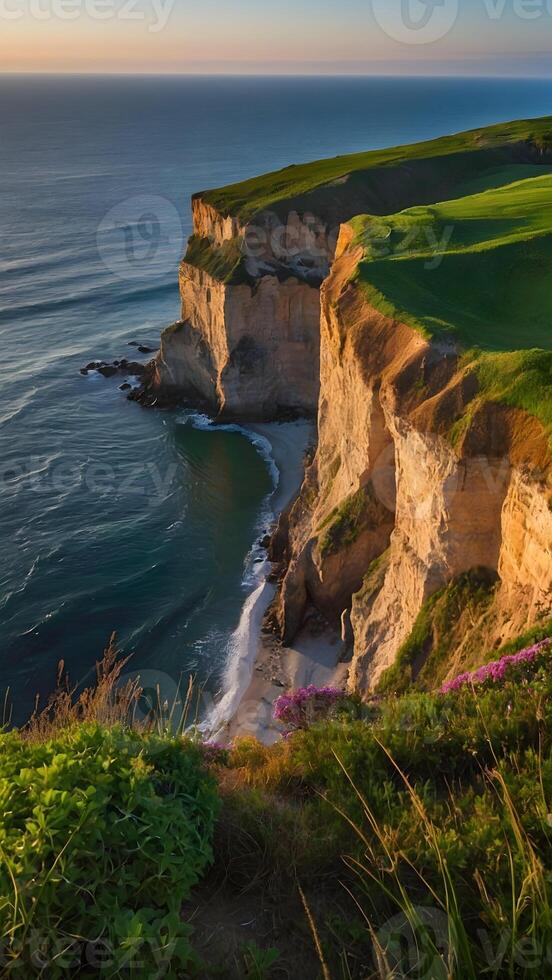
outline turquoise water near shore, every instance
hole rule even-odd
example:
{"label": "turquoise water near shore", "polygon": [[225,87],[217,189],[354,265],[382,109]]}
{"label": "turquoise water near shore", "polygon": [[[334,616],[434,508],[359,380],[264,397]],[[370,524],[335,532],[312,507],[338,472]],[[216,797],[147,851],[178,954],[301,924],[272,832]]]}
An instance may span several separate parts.
{"label": "turquoise water near shore", "polygon": [[155,347],[161,329],[178,316],[177,264],[191,230],[190,193],[295,162],[430,137],[496,121],[552,113],[552,81],[343,78],[48,78],[0,76],[0,343],[0,545],[0,692],[10,685],[18,721],[32,708],[35,693],[50,691],[61,658],[76,682],[88,679],[111,631],[117,630],[122,650],[133,655],[132,666],[175,684],[181,672],[195,672],[213,693],[219,688],[231,640],[254,580],[251,547],[268,520],[267,499],[274,483],[266,460],[239,431],[198,428],[186,414],[146,411],[128,402],[117,387],[125,378],[81,377],[78,368],[94,358],[134,357],[131,341]]}

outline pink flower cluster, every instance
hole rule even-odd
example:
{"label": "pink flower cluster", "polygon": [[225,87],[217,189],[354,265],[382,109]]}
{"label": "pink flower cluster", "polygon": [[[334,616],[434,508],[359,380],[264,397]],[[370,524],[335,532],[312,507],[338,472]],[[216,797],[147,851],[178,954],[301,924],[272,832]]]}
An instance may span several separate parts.
{"label": "pink flower cluster", "polygon": [[224,759],[228,750],[225,745],[212,741],[198,742],[198,744],[204,760],[208,765],[222,762]]}
{"label": "pink flower cluster", "polygon": [[318,687],[311,685],[292,692],[281,695],[275,700],[273,714],[274,718],[289,726],[294,730],[306,727],[316,719],[327,715],[330,711],[344,696],[343,690],[330,687]]}
{"label": "pink flower cluster", "polygon": [[446,682],[440,689],[441,695],[456,691],[465,686],[472,686],[490,680],[497,682],[503,681],[510,669],[523,664],[532,662],[543,652],[552,646],[552,636],[539,642],[515,654],[505,655],[499,660],[484,665],[475,671],[463,673],[451,681]]}

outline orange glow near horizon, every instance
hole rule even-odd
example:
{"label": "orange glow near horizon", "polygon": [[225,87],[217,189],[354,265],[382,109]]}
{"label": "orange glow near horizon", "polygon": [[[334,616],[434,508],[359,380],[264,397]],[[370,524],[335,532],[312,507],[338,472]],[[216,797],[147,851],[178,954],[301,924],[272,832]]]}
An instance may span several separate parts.
{"label": "orange glow near horizon", "polygon": [[[0,0],[0,70],[6,72],[113,72],[159,73],[236,71],[275,72],[358,71],[362,73],[403,73],[408,70],[436,72],[436,65],[449,69],[487,66],[485,73],[504,73],[504,67],[526,74],[542,72],[543,58],[552,59],[546,52],[546,38],[552,38],[552,13],[544,13],[542,20],[515,20],[507,3],[503,17],[498,21],[489,18],[484,0],[442,0],[459,8],[447,31],[421,45],[413,32],[405,37],[378,19],[377,8],[384,0],[343,0],[338,10],[330,0],[202,0],[200,8],[189,0]],[[390,6],[400,10],[400,0],[385,0]]]}

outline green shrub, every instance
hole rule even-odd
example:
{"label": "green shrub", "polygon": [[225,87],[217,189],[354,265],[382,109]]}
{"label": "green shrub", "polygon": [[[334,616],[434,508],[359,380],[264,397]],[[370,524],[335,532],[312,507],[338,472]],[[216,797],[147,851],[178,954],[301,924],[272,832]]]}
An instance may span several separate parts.
{"label": "green shrub", "polygon": [[[482,616],[492,600],[495,586],[495,577],[486,569],[475,569],[459,576],[429,598],[423,606],[408,637],[399,649],[392,665],[383,672],[378,685],[379,693],[405,693],[414,685],[422,689],[435,689],[449,670],[456,651],[467,631],[466,623],[477,621]],[[481,657],[473,652],[474,665],[479,665]]]}
{"label": "green shrub", "polygon": [[353,545],[365,530],[377,528],[381,523],[389,519],[389,513],[378,499],[371,484],[367,484],[345,499],[339,506],[334,508],[320,526],[319,548],[322,558],[337,553]]}
{"label": "green shrub", "polygon": [[211,841],[218,800],[213,780],[202,766],[198,748],[185,740],[86,724],[74,727],[46,742],[32,742],[14,731],[0,736],[0,925],[3,937],[3,975],[47,975],[54,978],[83,971],[85,975],[129,976],[169,976],[193,962],[188,925],[180,919],[181,904],[211,860]]}
{"label": "green shrub", "polygon": [[248,278],[245,268],[242,248],[243,244],[239,238],[233,238],[219,246],[214,245],[210,240],[193,235],[189,240],[185,260],[189,264],[208,273],[211,277],[222,283],[231,284],[238,284],[247,282]]}

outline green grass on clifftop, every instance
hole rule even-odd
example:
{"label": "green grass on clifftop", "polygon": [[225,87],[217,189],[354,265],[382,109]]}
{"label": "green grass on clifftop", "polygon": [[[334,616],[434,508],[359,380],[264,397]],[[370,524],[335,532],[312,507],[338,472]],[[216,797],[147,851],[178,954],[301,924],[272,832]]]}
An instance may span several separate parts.
{"label": "green grass on clifftop", "polygon": [[[476,372],[483,398],[525,410],[540,419],[548,433],[552,435],[552,175],[548,172],[436,205],[411,208],[387,217],[359,216],[351,221],[357,242],[363,245],[364,257],[357,267],[356,280],[365,292],[370,304],[391,318],[408,324],[429,337],[447,336],[467,351],[462,362]],[[497,174],[496,179],[510,179],[511,169]],[[468,420],[467,416],[456,424],[458,436]]]}
{"label": "green grass on clifftop", "polygon": [[[320,187],[362,172],[391,167],[408,162],[435,159],[437,165],[445,157],[470,153],[477,159],[484,150],[488,157],[486,164],[487,169],[495,162],[495,168],[511,154],[511,145],[517,143],[532,143],[538,152],[552,147],[552,116],[541,119],[517,121],[419,143],[340,156],[289,167],[221,188],[202,192],[197,196],[224,214],[234,214],[244,220],[261,211],[276,206],[279,202],[300,197]],[[479,178],[481,171],[481,160],[473,161],[473,179]],[[510,152],[500,153],[503,148]]]}
{"label": "green grass on clifftop", "polygon": [[[408,324],[427,337],[445,337],[466,353],[464,362],[478,377],[481,393],[464,417],[454,420],[452,436],[458,437],[482,400],[499,401],[537,416],[552,439],[552,386],[551,382],[552,318],[552,117],[503,124],[420,143],[344,156],[293,166],[197,196],[223,213],[236,215],[245,222],[264,210],[275,209],[284,220],[290,210],[311,211],[333,228],[348,220],[365,252],[354,277],[365,291],[370,304],[390,318]],[[191,239],[187,260],[223,282],[237,282],[244,273],[235,242],[216,249],[208,242]]]}
{"label": "green grass on clifftop", "polygon": [[189,240],[185,258],[186,262],[207,273],[216,280],[227,285],[236,285],[247,281],[248,277],[244,265],[240,239],[234,238],[220,246],[216,247],[207,239],[192,236]]}
{"label": "green grass on clifftop", "polygon": [[358,278],[377,307],[431,335],[443,332],[453,333],[464,347],[476,346],[493,351],[534,348],[552,348],[552,174],[547,173],[474,195],[432,205],[416,207],[385,217],[361,216],[352,220],[351,224],[364,248],[364,259],[359,265]]}

